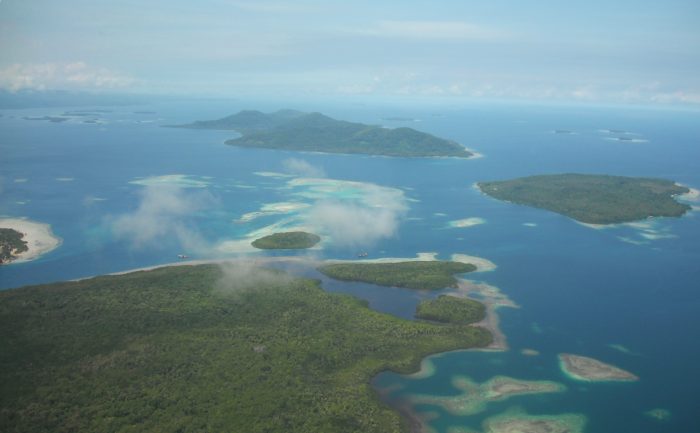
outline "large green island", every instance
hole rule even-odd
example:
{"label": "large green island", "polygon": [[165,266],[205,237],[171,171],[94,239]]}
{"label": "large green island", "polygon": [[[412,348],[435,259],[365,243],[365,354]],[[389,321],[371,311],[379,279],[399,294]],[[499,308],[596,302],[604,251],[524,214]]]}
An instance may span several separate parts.
{"label": "large green island", "polygon": [[301,231],[295,231],[293,232],[285,232],[275,233],[255,240],[251,243],[253,247],[260,249],[307,249],[312,247],[319,243],[321,239],[318,235]]}
{"label": "large green island", "polygon": [[420,290],[437,290],[450,287],[457,288],[457,282],[453,274],[473,272],[477,269],[473,264],[450,261],[439,261],[413,261],[386,263],[363,263],[359,262],[333,263],[320,266],[318,270],[325,275],[338,280],[363,282],[385,286],[399,287]]}
{"label": "large green island", "polygon": [[371,310],[362,301],[347,295],[325,292],[316,281],[262,269],[246,273],[213,265],[171,267],[71,282],[34,286],[0,292],[0,432],[230,431],[255,432],[407,432],[407,422],[381,402],[368,381],[385,368],[403,372],[417,371],[420,360],[430,353],[488,345],[492,340],[488,331],[476,327],[408,321]]}
{"label": "large green island", "polygon": [[299,151],[334,153],[378,155],[397,157],[458,157],[467,158],[474,155],[464,147],[453,141],[444,139],[406,127],[391,129],[380,126],[337,120],[319,113],[308,113],[292,110],[281,110],[270,114],[251,110],[245,110],[236,114],[215,120],[207,121],[198,121],[183,125],[169,125],[174,127],[199,129],[235,130],[242,136],[225,142],[233,146]]}
{"label": "large green island", "polygon": [[511,180],[478,183],[478,187],[486,194],[500,200],[545,209],[559,213],[584,223],[595,224],[612,224],[630,222],[651,217],[680,217],[692,207],[678,202],[673,197],[689,192],[688,188],[676,184],[672,181],[663,179],[581,174],[557,174],[525,177]]}

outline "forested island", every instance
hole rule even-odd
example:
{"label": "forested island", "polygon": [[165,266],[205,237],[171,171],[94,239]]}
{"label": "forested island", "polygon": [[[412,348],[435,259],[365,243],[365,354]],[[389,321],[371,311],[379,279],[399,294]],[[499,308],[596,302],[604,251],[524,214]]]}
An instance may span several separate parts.
{"label": "forested island", "polygon": [[171,267],[78,281],[35,286],[0,292],[0,431],[13,432],[47,431],[211,431],[272,432],[407,432],[407,423],[380,401],[368,381],[385,368],[403,372],[417,371],[421,359],[429,353],[489,345],[492,336],[483,328],[409,321],[368,309],[365,302],[347,295],[325,292],[317,281],[293,277],[276,271],[256,269],[249,280],[235,277],[237,270],[204,265]]}
{"label": "forested island", "polygon": [[417,307],[415,317],[421,319],[460,325],[466,325],[478,322],[484,319],[486,315],[486,310],[485,305],[477,301],[470,299],[446,295],[442,295],[435,299],[424,300],[419,303]]}
{"label": "forested island", "polygon": [[584,223],[595,224],[612,224],[636,221],[650,217],[680,217],[692,207],[678,202],[673,197],[689,192],[688,188],[676,184],[672,181],[663,179],[581,174],[556,174],[531,176],[509,180],[477,183],[481,191],[497,199],[548,210],[559,213]]}
{"label": "forested island", "polygon": [[245,110],[233,115],[210,121],[198,121],[184,125],[169,125],[174,127],[200,129],[235,130],[242,136],[225,142],[234,146],[315,152],[376,155],[398,157],[470,157],[474,154],[454,141],[444,139],[406,127],[391,129],[380,126],[337,120],[319,113],[308,113],[292,110],[281,110],[270,114],[251,110]]}
{"label": "forested island", "polygon": [[7,263],[17,258],[17,254],[28,251],[27,243],[24,239],[24,234],[16,230],[9,228],[0,228],[0,264]]}
{"label": "forested island", "polygon": [[466,263],[447,261],[408,261],[392,263],[362,263],[358,262],[325,264],[317,269],[325,275],[338,280],[363,282],[386,286],[400,287],[419,290],[437,290],[449,287],[457,287],[457,281],[453,275],[476,271],[476,266]]}
{"label": "forested island", "polygon": [[286,232],[276,233],[253,241],[251,246],[261,249],[307,249],[312,247],[319,243],[321,239],[318,235],[301,231],[296,231],[292,232]]}

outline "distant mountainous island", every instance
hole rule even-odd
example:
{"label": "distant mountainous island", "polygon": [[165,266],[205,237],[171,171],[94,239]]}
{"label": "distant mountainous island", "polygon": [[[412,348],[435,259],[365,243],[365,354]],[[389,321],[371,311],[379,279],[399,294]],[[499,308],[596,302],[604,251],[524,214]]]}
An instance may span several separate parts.
{"label": "distant mountainous island", "polygon": [[200,129],[235,130],[243,136],[229,140],[225,144],[245,147],[264,148],[297,151],[307,151],[331,153],[362,154],[398,157],[470,157],[474,154],[454,141],[444,139],[406,127],[391,129],[380,126],[336,120],[320,113],[307,113],[294,110],[281,110],[271,113],[263,113],[259,111],[245,110],[236,114],[215,120],[199,121],[183,125],[168,125],[172,127]]}
{"label": "distant mountainous island", "polygon": [[612,224],[636,221],[650,217],[680,217],[692,207],[678,202],[673,197],[690,192],[688,188],[676,184],[672,181],[663,179],[581,174],[556,174],[531,176],[509,180],[477,183],[481,191],[497,199],[548,210],[559,213],[584,223],[597,224]]}

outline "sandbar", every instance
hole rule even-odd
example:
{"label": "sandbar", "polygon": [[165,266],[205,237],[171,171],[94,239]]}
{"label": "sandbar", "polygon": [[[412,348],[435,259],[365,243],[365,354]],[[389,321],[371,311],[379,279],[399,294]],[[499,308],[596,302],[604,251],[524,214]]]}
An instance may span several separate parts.
{"label": "sandbar", "polygon": [[671,412],[669,410],[661,408],[655,408],[644,413],[646,415],[656,420],[660,421],[664,421],[668,420],[671,416]]}
{"label": "sandbar", "polygon": [[275,203],[269,203],[262,206],[259,211],[255,211],[244,214],[237,220],[234,222],[242,223],[246,223],[261,217],[271,215],[289,214],[310,207],[310,204],[298,202],[279,202]]}
{"label": "sandbar", "polygon": [[168,175],[154,176],[142,178],[136,178],[128,183],[143,186],[174,186],[184,188],[205,188],[209,186],[209,177],[201,177],[179,174],[170,174]]}
{"label": "sandbar", "polygon": [[675,197],[683,201],[696,202],[700,201],[700,190],[692,188],[689,187],[685,185],[677,184],[678,186],[682,186],[688,188],[689,190],[687,193],[681,194]]}
{"label": "sandbar", "polygon": [[261,171],[260,171],[252,173],[258,176],[264,177],[281,178],[289,178],[294,177],[294,175],[283,173],[275,172]]}
{"label": "sandbar", "polygon": [[583,381],[636,381],[640,379],[635,375],[619,368],[588,357],[564,353],[559,355],[560,365],[563,372],[573,379]]}
{"label": "sandbar", "polygon": [[490,401],[500,401],[516,395],[562,392],[566,390],[565,386],[556,382],[548,381],[528,381],[502,376],[497,376],[482,384],[481,387],[485,398]]}
{"label": "sandbar", "polygon": [[27,242],[27,246],[28,250],[17,254],[17,258],[9,263],[15,263],[31,261],[55,249],[61,244],[62,240],[53,234],[50,225],[20,218],[4,218],[0,220],[0,228],[8,228],[24,234],[23,240]]}
{"label": "sandbar", "polygon": [[451,260],[456,262],[467,263],[472,264],[478,268],[473,272],[487,272],[494,271],[497,267],[495,263],[487,259],[475,256],[472,256],[464,254],[451,254]]}
{"label": "sandbar", "polygon": [[452,228],[466,228],[486,223],[485,219],[477,217],[472,217],[463,219],[451,221],[447,225]]}
{"label": "sandbar", "polygon": [[557,382],[545,381],[529,381],[503,376],[496,376],[480,384],[465,376],[455,376],[452,380],[453,386],[461,391],[459,395],[428,395],[418,394],[410,396],[410,401],[415,404],[431,404],[440,406],[452,414],[460,416],[470,416],[484,411],[489,403],[503,401],[516,396],[562,392],[566,390],[565,386]]}
{"label": "sandbar", "polygon": [[537,416],[524,414],[513,414],[508,413],[487,419],[484,423],[484,433],[582,433],[587,420],[583,415],[569,414]]}
{"label": "sandbar", "polygon": [[[364,259],[359,260],[353,259],[349,260],[337,259],[331,259],[326,262],[328,263],[353,263],[357,262],[366,263],[397,263],[417,261],[438,261],[438,252],[418,252],[414,258],[387,257],[368,259]],[[495,270],[497,267],[494,263],[487,259],[479,257],[466,255],[467,254],[453,254],[450,258],[451,261],[462,263],[471,264],[477,268],[474,272],[486,272]]]}
{"label": "sandbar", "polygon": [[501,292],[497,287],[481,282],[477,282],[464,279],[458,279],[458,288],[448,293],[454,296],[465,297],[477,300],[486,306],[486,315],[483,320],[472,325],[482,327],[490,331],[493,337],[492,343],[485,348],[468,350],[475,350],[502,351],[508,349],[507,338],[500,328],[500,319],[497,313],[498,308],[505,307],[518,308],[519,306],[515,303],[506,295]]}
{"label": "sandbar", "polygon": [[389,257],[357,260],[353,259],[352,260],[332,259],[328,260],[327,263],[353,263],[357,262],[366,263],[397,263],[417,261],[437,261],[437,252],[421,252],[416,254],[416,257],[410,258]]}

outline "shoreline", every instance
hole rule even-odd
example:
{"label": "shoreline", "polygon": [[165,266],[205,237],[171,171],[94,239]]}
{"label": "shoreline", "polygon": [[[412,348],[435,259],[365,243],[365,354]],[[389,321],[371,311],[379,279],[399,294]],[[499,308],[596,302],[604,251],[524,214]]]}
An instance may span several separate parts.
{"label": "shoreline", "polygon": [[24,234],[22,240],[26,242],[28,250],[16,254],[16,258],[5,263],[10,264],[26,262],[34,260],[45,254],[59,247],[62,243],[62,239],[58,237],[53,233],[49,224],[42,223],[23,218],[0,218],[0,228],[8,228]]}
{"label": "shoreline", "polygon": [[[486,317],[481,321],[470,325],[484,328],[492,334],[493,342],[484,348],[466,350],[487,351],[505,351],[509,349],[506,336],[500,328],[500,318],[496,309],[503,307],[519,308],[519,306],[497,288],[488,284],[467,279],[457,278],[458,288],[444,293],[449,295],[473,299],[485,305],[486,309]],[[206,259],[179,261],[103,274],[109,276],[129,274],[134,272],[149,271],[165,267],[180,266],[193,266],[209,264],[225,265],[230,264],[250,264],[254,266],[267,264],[288,262],[306,264],[315,267],[323,263],[350,263],[354,262],[367,263],[393,263],[417,261],[436,261],[437,253],[433,252],[417,253],[416,258],[384,258],[364,260],[324,260],[306,256],[266,256],[240,257],[217,259]],[[477,268],[474,272],[487,272],[492,271],[497,267],[494,263],[486,259],[460,254],[453,254],[451,259],[464,263],[474,264]],[[69,281],[81,281],[97,277],[99,274],[75,279]]]}
{"label": "shoreline", "polygon": [[458,288],[448,294],[459,297],[469,298],[480,302],[486,306],[486,316],[482,321],[475,323],[469,326],[477,326],[488,330],[493,335],[493,342],[484,348],[470,349],[467,350],[482,351],[505,351],[509,349],[507,338],[500,328],[500,317],[497,311],[500,307],[520,308],[508,296],[501,293],[499,289],[493,286],[483,283],[465,279],[458,279]]}
{"label": "shoreline", "polygon": [[690,187],[690,186],[677,183],[676,185],[683,187],[688,188],[688,192],[677,195],[676,198],[683,201],[690,202],[696,202],[700,201],[700,190]]}
{"label": "shoreline", "polygon": [[[415,257],[410,258],[386,257],[370,259],[330,259],[323,261],[326,263],[366,263],[370,264],[375,263],[398,263],[420,261],[439,261],[437,252],[418,252]],[[475,265],[477,269],[471,272],[490,272],[497,268],[496,264],[489,260],[484,258],[462,254],[452,254],[449,260],[456,262]]]}
{"label": "shoreline", "polygon": [[559,353],[558,358],[560,368],[565,375],[574,380],[586,382],[631,382],[638,381],[639,377],[632,373],[611,364],[606,363],[596,359],[584,356],[567,353]]}
{"label": "shoreline", "polygon": [[207,259],[185,260],[178,261],[120,271],[97,275],[93,275],[69,280],[70,281],[81,281],[102,276],[112,276],[123,275],[131,273],[154,270],[167,267],[194,266],[212,264],[223,265],[240,263],[241,264],[250,264],[254,265],[270,263],[293,262],[305,262],[314,265],[322,261],[306,256],[261,256],[259,257],[241,257],[214,259]]}

